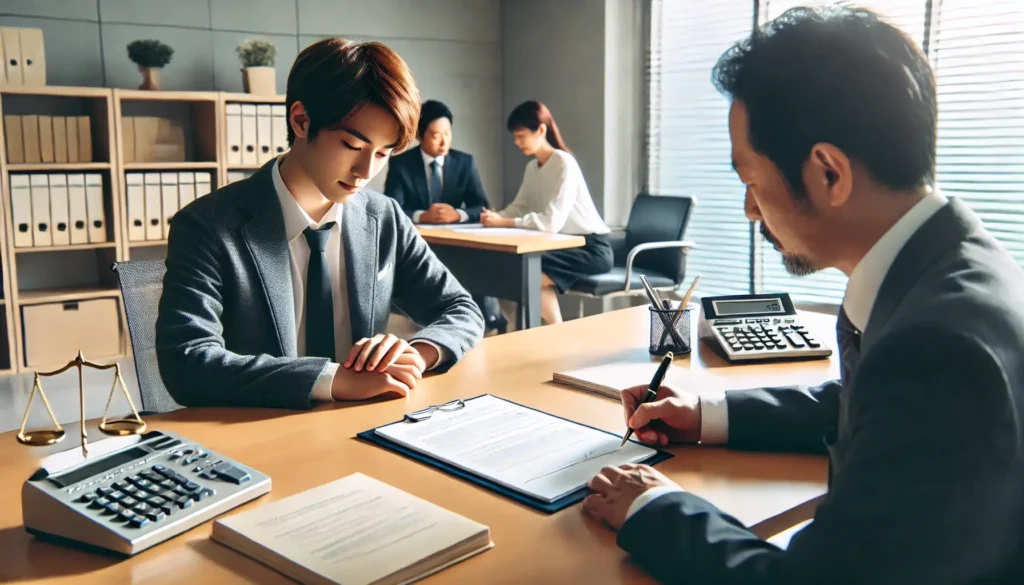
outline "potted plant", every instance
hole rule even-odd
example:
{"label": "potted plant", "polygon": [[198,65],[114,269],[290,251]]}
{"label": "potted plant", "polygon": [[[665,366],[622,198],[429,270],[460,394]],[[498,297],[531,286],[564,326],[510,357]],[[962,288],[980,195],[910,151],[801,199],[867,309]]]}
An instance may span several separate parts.
{"label": "potted plant", "polygon": [[238,55],[243,66],[243,87],[245,92],[260,95],[277,95],[276,88],[276,73],[274,68],[277,49],[275,45],[269,41],[260,39],[247,39],[236,48]]}
{"label": "potted plant", "polygon": [[159,90],[158,70],[170,63],[174,49],[156,39],[134,40],[127,47],[129,57],[138,67],[143,76],[143,82],[138,89],[151,90]]}

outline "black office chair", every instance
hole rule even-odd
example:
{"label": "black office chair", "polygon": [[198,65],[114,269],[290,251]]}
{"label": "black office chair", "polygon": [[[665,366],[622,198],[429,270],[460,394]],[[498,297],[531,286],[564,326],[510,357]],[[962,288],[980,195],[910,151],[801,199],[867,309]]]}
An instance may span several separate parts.
{"label": "black office chair", "polygon": [[117,274],[122,294],[140,391],[143,412],[157,414],[179,409],[183,407],[175,402],[164,385],[159,370],[155,345],[155,333],[159,301],[161,296],[165,264],[164,259],[118,262],[111,267]]}
{"label": "black office chair", "polygon": [[640,193],[634,200],[625,232],[616,232],[610,235],[616,260],[611,272],[585,277],[577,282],[568,293],[579,296],[579,316],[584,317],[584,305],[587,298],[601,298],[603,303],[614,297],[646,294],[639,276],[644,275],[653,289],[673,291],[679,288],[684,280],[686,255],[695,244],[682,240],[696,199],[684,196],[660,196]]}

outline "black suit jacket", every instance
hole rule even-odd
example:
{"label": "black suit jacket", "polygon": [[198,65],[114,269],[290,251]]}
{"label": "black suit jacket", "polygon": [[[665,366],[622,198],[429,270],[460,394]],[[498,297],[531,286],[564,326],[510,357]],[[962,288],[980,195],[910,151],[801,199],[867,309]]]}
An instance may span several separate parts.
{"label": "black suit jacket", "polygon": [[844,364],[844,380],[817,388],[780,388],[727,392],[730,447],[830,453],[830,489],[811,524],[794,536],[785,552],[759,539],[737,521],[691,493],[670,494],[654,500],[628,520],[619,535],[619,543],[641,565],[664,583],[976,584],[1024,582],[1024,302],[1024,273],[963,203],[953,199],[909,240],[886,275],[860,345],[859,363]]}
{"label": "black suit jacket", "polygon": [[428,191],[428,181],[421,148],[418,146],[391,159],[384,189],[385,194],[395,199],[410,218],[417,211],[427,210],[432,203],[447,203],[457,209],[464,206],[470,222],[478,222],[482,208],[489,206],[473,157],[469,154],[452,149],[445,157],[443,168],[443,182],[441,198],[436,201],[431,200]]}
{"label": "black suit jacket", "polygon": [[[168,243],[167,268],[156,327],[156,348],[161,377],[173,398],[182,405],[242,405],[297,408],[310,408],[312,386],[329,360],[316,357],[298,357],[289,249],[279,200],[272,184],[273,160],[248,179],[227,186],[184,207],[172,219]],[[352,341],[384,332],[393,303],[424,328],[415,337],[431,341],[448,351],[449,360],[438,367],[442,372],[452,366],[483,336],[483,316],[469,295],[433,253],[394,201],[365,189],[344,205],[341,230],[345,256]]]}

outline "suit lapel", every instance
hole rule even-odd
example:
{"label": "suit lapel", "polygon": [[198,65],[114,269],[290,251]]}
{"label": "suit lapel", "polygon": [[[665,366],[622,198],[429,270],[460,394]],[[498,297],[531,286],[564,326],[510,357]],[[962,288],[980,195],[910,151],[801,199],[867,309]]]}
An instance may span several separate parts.
{"label": "suit lapel", "polygon": [[290,255],[280,203],[277,197],[272,180],[273,165],[273,160],[262,167],[251,179],[255,188],[243,205],[252,218],[242,228],[242,233],[257,270],[277,333],[281,356],[296,357],[296,340],[294,300],[291,278]]}
{"label": "suit lapel", "polygon": [[445,160],[443,171],[443,179],[441,199],[443,202],[448,203],[458,208],[458,204],[452,202],[452,195],[458,182],[459,165],[456,158],[450,150]]}
{"label": "suit lapel", "polygon": [[[359,194],[343,206],[342,233],[346,266],[348,300],[353,342],[372,336],[374,329],[373,317],[379,253],[378,246],[378,219],[366,211],[364,202],[365,194]],[[422,169],[422,158],[419,162]]]}
{"label": "suit lapel", "polygon": [[420,147],[417,147],[410,152],[409,158],[411,167],[410,170],[413,191],[419,199],[418,209],[427,209],[432,203],[430,199],[428,179],[425,166]]}

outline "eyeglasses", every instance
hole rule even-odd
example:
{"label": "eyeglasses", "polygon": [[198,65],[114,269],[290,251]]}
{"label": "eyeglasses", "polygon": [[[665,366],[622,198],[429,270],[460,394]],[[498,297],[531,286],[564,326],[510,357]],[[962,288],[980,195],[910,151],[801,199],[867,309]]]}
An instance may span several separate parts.
{"label": "eyeglasses", "polygon": [[465,403],[460,399],[456,399],[440,405],[431,406],[421,410],[406,414],[404,419],[413,422],[418,422],[429,419],[435,411],[450,412],[459,410],[465,407]]}

